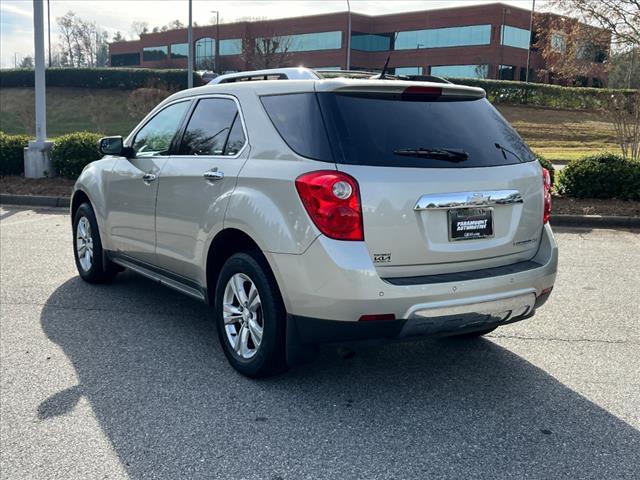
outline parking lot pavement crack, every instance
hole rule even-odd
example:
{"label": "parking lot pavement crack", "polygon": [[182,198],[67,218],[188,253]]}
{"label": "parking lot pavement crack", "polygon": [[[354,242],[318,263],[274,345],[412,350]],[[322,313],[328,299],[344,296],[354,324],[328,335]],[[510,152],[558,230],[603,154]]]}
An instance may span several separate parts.
{"label": "parking lot pavement crack", "polygon": [[555,342],[578,343],[590,343],[611,344],[634,345],[640,345],[640,342],[629,340],[609,340],[599,339],[577,338],[574,339],[568,338],[538,336],[535,337],[531,336],[515,335],[494,334],[485,336],[488,338],[505,339],[511,339],[529,341],[550,341]]}

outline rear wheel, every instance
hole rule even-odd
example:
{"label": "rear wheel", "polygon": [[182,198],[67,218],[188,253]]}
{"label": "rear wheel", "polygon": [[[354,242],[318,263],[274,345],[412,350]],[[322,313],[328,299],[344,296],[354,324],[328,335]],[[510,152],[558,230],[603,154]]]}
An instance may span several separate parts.
{"label": "rear wheel", "polygon": [[100,283],[112,280],[118,271],[117,267],[110,262],[103,262],[103,251],[96,218],[90,203],[83,203],[76,211],[73,222],[74,240],[73,244],[75,261],[77,269],[82,279],[90,283]]}
{"label": "rear wheel", "polygon": [[217,283],[215,297],[215,317],[219,338],[226,356],[231,365],[242,374],[251,377],[261,377],[280,372],[285,368],[285,320],[286,314],[274,279],[263,258],[256,252],[234,254],[223,265]]}

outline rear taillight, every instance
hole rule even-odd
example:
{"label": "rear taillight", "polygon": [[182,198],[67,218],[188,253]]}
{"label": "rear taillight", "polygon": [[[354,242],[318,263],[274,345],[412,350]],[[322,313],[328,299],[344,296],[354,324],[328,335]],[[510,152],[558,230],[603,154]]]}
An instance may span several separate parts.
{"label": "rear taillight", "polygon": [[552,206],[551,191],[551,179],[548,169],[543,168],[543,189],[544,200],[543,219],[543,223],[548,223],[551,213]]}
{"label": "rear taillight", "polygon": [[298,177],[295,182],[298,193],[307,212],[320,231],[328,237],[339,240],[364,241],[362,214],[358,184],[354,178],[342,172],[328,170],[311,172]]}

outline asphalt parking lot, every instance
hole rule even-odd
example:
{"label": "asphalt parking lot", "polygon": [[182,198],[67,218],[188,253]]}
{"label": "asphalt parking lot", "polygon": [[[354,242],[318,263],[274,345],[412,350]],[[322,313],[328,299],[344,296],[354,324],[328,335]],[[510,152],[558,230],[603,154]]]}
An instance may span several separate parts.
{"label": "asphalt parking lot", "polygon": [[66,212],[59,210],[30,210],[5,207],[0,210],[0,369],[0,476],[7,479],[132,478],[318,479],[385,478],[638,478],[640,462],[640,233],[608,230],[557,230],[561,253],[559,277],[551,301],[531,320],[499,329],[485,339],[468,341],[444,339],[356,347],[354,357],[335,347],[323,347],[319,360],[274,378],[258,381],[243,378],[227,364],[205,306],[133,274],[122,273],[113,285],[91,286],[77,278],[72,258],[70,224]]}

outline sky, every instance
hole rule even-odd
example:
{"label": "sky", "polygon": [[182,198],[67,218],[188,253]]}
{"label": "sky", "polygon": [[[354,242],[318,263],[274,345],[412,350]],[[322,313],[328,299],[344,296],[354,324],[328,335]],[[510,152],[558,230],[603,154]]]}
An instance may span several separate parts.
{"label": "sky", "polygon": [[[109,32],[110,37],[118,30],[127,38],[134,38],[130,25],[135,21],[145,21],[151,26],[161,26],[175,19],[179,19],[186,24],[188,20],[188,0],[50,0],[52,42],[55,46],[58,37],[55,19],[72,10],[81,18],[87,21],[94,21]],[[221,19],[226,22],[245,17],[279,18],[342,11],[346,11],[346,0],[193,0],[193,20],[200,24],[212,23],[215,16],[210,10],[219,10]],[[0,68],[13,68],[15,59],[19,63],[24,56],[33,55],[33,0],[0,0]],[[498,0],[351,0],[351,8],[353,12],[371,15],[487,3],[493,3]],[[532,0],[503,0],[501,2],[525,8],[531,8]],[[535,7],[544,4],[544,0],[538,0]],[[47,11],[45,2],[45,33]]]}

